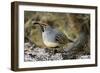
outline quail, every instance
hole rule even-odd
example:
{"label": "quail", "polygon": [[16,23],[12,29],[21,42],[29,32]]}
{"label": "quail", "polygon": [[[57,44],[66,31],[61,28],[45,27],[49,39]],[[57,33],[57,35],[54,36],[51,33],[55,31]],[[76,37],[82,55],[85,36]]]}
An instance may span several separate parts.
{"label": "quail", "polygon": [[37,23],[40,27],[42,31],[42,37],[43,43],[44,43],[46,47],[50,48],[54,48],[59,47],[65,45],[69,42],[74,42],[68,38],[65,34],[56,28],[55,28],[52,26],[50,26],[52,25],[45,20],[43,21],[39,20],[41,21],[32,21],[32,22],[35,26]]}

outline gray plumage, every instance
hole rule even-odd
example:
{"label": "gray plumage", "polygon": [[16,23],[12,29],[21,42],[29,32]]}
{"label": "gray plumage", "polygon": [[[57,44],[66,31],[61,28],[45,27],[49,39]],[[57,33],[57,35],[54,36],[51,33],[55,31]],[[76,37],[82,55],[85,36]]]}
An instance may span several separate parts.
{"label": "gray plumage", "polygon": [[67,44],[68,39],[67,38],[65,34],[56,29],[49,26],[46,26],[45,30],[44,28],[44,32],[42,32],[42,36],[44,44],[50,47],[55,47],[60,46],[66,44]]}

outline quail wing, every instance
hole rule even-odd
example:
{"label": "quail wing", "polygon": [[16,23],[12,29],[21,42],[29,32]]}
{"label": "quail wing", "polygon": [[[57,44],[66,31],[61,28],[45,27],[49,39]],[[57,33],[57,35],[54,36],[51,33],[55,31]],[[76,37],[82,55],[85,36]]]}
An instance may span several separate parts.
{"label": "quail wing", "polygon": [[66,44],[68,40],[66,35],[65,34],[60,32],[61,33],[57,33],[55,37],[56,42],[58,42],[60,44]]}

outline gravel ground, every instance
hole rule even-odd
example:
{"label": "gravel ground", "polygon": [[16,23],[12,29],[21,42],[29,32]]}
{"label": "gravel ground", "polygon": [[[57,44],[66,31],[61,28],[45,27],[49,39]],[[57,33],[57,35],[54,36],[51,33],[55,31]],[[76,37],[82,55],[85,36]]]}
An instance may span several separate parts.
{"label": "gravel ground", "polygon": [[45,48],[40,48],[35,46],[37,45],[32,44],[28,42],[29,43],[25,43],[24,46],[25,50],[24,48],[24,60],[25,62],[30,61],[48,61],[52,60],[50,61],[57,60],[61,60],[74,59],[86,59],[90,58],[90,55],[84,55],[84,52],[78,52],[78,53],[74,51],[70,52],[63,52],[65,53],[57,52],[58,53],[49,52],[51,51]]}

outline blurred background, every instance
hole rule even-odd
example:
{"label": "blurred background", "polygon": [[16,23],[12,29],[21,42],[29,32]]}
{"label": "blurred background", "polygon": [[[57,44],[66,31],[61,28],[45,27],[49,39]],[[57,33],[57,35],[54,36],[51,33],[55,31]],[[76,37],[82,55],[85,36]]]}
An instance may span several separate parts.
{"label": "blurred background", "polygon": [[[90,16],[89,14],[69,13],[49,12],[42,12],[28,11],[24,11],[24,21],[25,25],[24,29],[25,35],[25,43],[30,42],[34,43],[37,47],[42,48],[46,47],[45,46],[42,40],[41,31],[40,26],[38,25],[33,25],[32,22],[33,18],[35,21],[38,17],[41,20],[45,20],[50,22],[50,25],[58,29],[62,32],[70,39],[74,41],[73,45],[71,45],[67,47],[65,48],[69,48],[70,47],[72,49],[74,48],[76,50],[71,50],[69,53],[71,53],[66,55],[70,57],[64,58],[66,59],[73,58],[77,58],[73,56],[78,55],[78,56],[80,55],[84,56],[82,55],[90,55]],[[68,44],[67,42],[66,45]],[[64,56],[66,57],[65,54]],[[75,53],[72,53],[73,52]]]}

